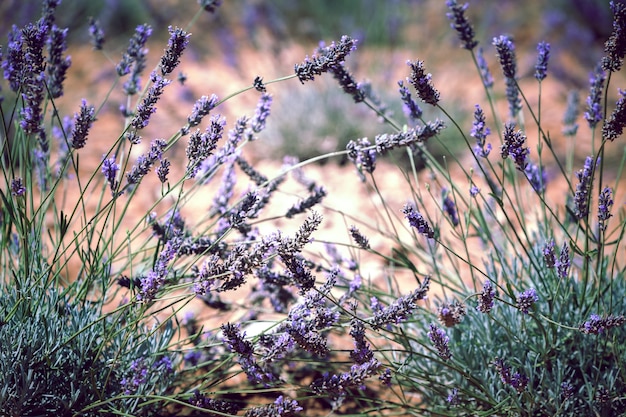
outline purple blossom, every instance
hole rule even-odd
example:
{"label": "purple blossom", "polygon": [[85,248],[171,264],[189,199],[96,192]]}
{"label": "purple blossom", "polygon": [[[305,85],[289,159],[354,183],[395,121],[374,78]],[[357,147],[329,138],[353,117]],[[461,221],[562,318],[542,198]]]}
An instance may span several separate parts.
{"label": "purple blossom", "polygon": [[[210,113],[210,111],[216,107],[219,101],[218,97],[214,94],[212,94],[211,97],[203,96],[194,104],[192,112],[188,117],[188,124],[190,128],[197,125],[201,123],[202,118]],[[188,129],[183,134],[187,134]]]}
{"label": "purple blossom", "polygon": [[506,78],[515,79],[517,67],[516,65],[515,46],[511,38],[505,35],[501,35],[501,36],[493,38],[493,44],[496,48],[497,56],[500,62],[501,67]]}
{"label": "purple blossom", "polygon": [[409,90],[404,84],[402,80],[398,81],[399,91],[403,104],[403,108],[405,113],[411,121],[416,121],[420,119],[423,113],[417,102],[413,99]]}
{"label": "purple blossom", "polygon": [[438,318],[441,323],[447,327],[453,327],[461,322],[466,314],[466,307],[464,303],[455,300],[451,303],[446,302],[441,305],[438,310]]}
{"label": "purple blossom", "polygon": [[403,207],[402,211],[411,226],[417,229],[419,233],[423,234],[429,238],[434,238],[435,235],[433,230],[428,223],[420,213],[416,211],[414,205],[408,203]]}
{"label": "purple blossom", "polygon": [[594,72],[590,74],[589,82],[590,84],[590,91],[586,101],[587,108],[584,114],[584,116],[588,123],[590,128],[593,129],[598,123],[604,119],[604,115],[601,101],[604,87],[604,83],[606,79],[606,74],[600,66],[597,66]]}
{"label": "purple blossom", "polygon": [[130,125],[136,129],[141,129],[146,127],[152,114],[156,112],[156,108],[155,105],[162,94],[165,87],[171,83],[171,80],[162,77],[153,72],[151,75],[152,84],[150,88],[140,104],[138,104],[136,112],[130,123]]}
{"label": "purple blossom", "polygon": [[134,71],[139,74],[145,67],[145,56],[147,52],[144,47],[148,39],[152,33],[152,29],[147,23],[136,27],[135,34],[131,37],[127,51],[123,54],[122,61],[115,67],[119,76],[123,76],[129,74],[131,71],[131,65],[135,64],[136,67]]}
{"label": "purple blossom", "polygon": [[100,25],[100,22],[92,17],[89,17],[88,24],[89,25],[88,29],[90,37],[94,50],[102,50],[104,42],[105,42],[104,33]]}
{"label": "purple blossom", "polygon": [[480,188],[473,184],[470,188],[470,196],[474,197],[480,193]]}
{"label": "purple blossom", "polygon": [[468,8],[468,4],[460,5],[457,4],[456,0],[447,0],[446,4],[450,12],[446,13],[447,18],[452,21],[451,28],[457,31],[458,36],[462,43],[463,49],[471,50],[478,45],[478,41],[475,40],[475,33],[465,14],[466,9]]}
{"label": "purple blossom", "polygon": [[578,128],[578,124],[576,123],[579,113],[579,94],[577,90],[573,90],[568,93],[566,111],[563,120],[564,127],[563,128],[563,134],[567,136],[575,136],[577,132]]}
{"label": "purple blossom", "polygon": [[374,353],[365,338],[365,328],[363,322],[357,318],[353,318],[351,321],[351,325],[350,334],[354,341],[355,349],[349,353],[351,358],[356,364],[363,364],[370,361],[374,358]]}
{"label": "purple blossom", "polygon": [[434,106],[436,106],[439,100],[440,96],[439,92],[432,86],[432,75],[425,72],[424,63],[423,61],[417,61],[413,62],[409,60],[407,63],[411,68],[411,73],[407,80],[413,85],[417,92],[419,97],[425,102]]}
{"label": "purple blossom", "polygon": [[171,164],[169,160],[165,158],[160,159],[160,164],[156,171],[158,177],[161,183],[163,183],[167,182],[167,177],[169,174],[170,170],[170,166]]}
{"label": "purple blossom", "polygon": [[574,395],[574,386],[569,382],[565,381],[561,383],[561,399],[564,401],[571,399]]}
{"label": "purple blossom", "polygon": [[360,248],[366,250],[370,249],[370,246],[368,238],[362,234],[359,230],[355,225],[351,225],[349,230],[352,237],[357,244]]}
{"label": "purple blossom", "polygon": [[607,223],[612,215],[610,212],[613,204],[612,193],[612,189],[607,186],[601,192],[599,197],[598,208],[598,222],[600,230],[605,231],[607,227]]}
{"label": "purple blossom", "polygon": [[496,292],[491,281],[487,280],[483,285],[483,289],[479,296],[479,302],[477,306],[477,310],[483,313],[489,313],[492,309],[494,305],[494,301],[496,294]]}
{"label": "purple blossom", "polygon": [[167,48],[164,54],[161,58],[159,65],[163,76],[165,76],[173,72],[176,67],[180,62],[180,58],[189,41],[190,34],[178,27],[174,28],[170,25],[168,28],[170,35]]}
{"label": "purple blossom", "polygon": [[570,265],[571,267],[570,251],[569,247],[565,241],[562,246],[560,251],[559,258],[555,264],[557,271],[558,276],[562,279],[567,279],[569,272]]}
{"label": "purple blossom", "polygon": [[216,149],[218,141],[222,138],[226,122],[225,118],[218,115],[211,116],[210,124],[204,133],[197,131],[190,136],[188,145],[186,149],[186,154],[188,159],[186,171],[187,175],[191,178],[195,177],[201,165],[212,153]]}
{"label": "purple blossom", "polygon": [[408,295],[397,298],[393,303],[386,307],[380,307],[377,300],[373,299],[371,308],[374,314],[371,324],[374,329],[379,329],[391,324],[398,324],[408,319],[417,307],[417,301],[425,299],[429,289],[430,277],[426,276],[422,282],[420,287],[416,289]]}
{"label": "purple blossom", "polygon": [[59,29],[55,24],[50,31],[48,43],[48,60],[46,68],[48,76],[47,83],[49,93],[52,98],[57,98],[63,96],[63,83],[65,79],[67,70],[71,65],[71,58],[68,56],[63,58],[63,54],[67,48],[66,40],[68,29]]}
{"label": "purple blossom", "polygon": [[427,334],[432,343],[437,351],[437,354],[445,361],[449,360],[453,356],[449,348],[449,338],[443,329],[438,328],[435,324],[430,324],[430,330]]}
{"label": "purple blossom", "polygon": [[[376,155],[377,157],[376,149],[372,146],[367,138],[363,138],[356,140],[352,140],[347,144],[346,148],[348,152],[348,159],[354,163],[359,173],[362,175],[362,171],[369,173],[373,173],[376,166]],[[362,180],[364,181],[366,177],[362,176]]]}
{"label": "purple blossom", "polygon": [[164,150],[167,145],[166,141],[162,139],[154,139],[151,143],[150,149],[147,155],[140,155],[137,160],[137,162],[126,175],[128,184],[133,185],[138,184],[145,175],[149,172],[151,167],[156,163],[156,161],[161,159]]}
{"label": "purple blossom", "polygon": [[547,268],[554,268],[556,264],[555,243],[554,239],[550,239],[545,245],[542,251],[543,251],[544,261]]}
{"label": "purple blossom", "polygon": [[1,64],[2,65],[4,78],[9,81],[10,88],[15,92],[18,92],[21,86],[26,64],[23,50],[24,42],[21,30],[19,30],[17,26],[13,25],[11,30],[8,34],[8,40],[6,52]]}
{"label": "purple blossom", "polygon": [[269,116],[272,102],[272,95],[265,93],[263,93],[257,105],[254,117],[250,120],[250,129],[251,131],[248,135],[248,140],[252,141],[255,139],[253,134],[261,132],[266,126],[266,121]]}
{"label": "purple blossom", "polygon": [[355,103],[359,103],[364,101],[367,95],[367,93],[362,84],[355,81],[353,76],[348,70],[343,62],[338,65],[331,68],[330,71],[333,75],[333,78],[335,78],[345,93],[351,95]]}
{"label": "purple blossom", "polygon": [[610,1],[610,6],[614,16],[613,23],[613,31],[609,38],[605,43],[605,55],[601,61],[603,69],[609,71],[614,72],[619,71],[623,63],[624,56],[626,55],[626,5],[621,2]]}
{"label": "purple blossom", "polygon": [[85,99],[82,99],[81,104],[80,113],[75,113],[73,126],[70,138],[70,144],[73,149],[79,149],[85,146],[89,130],[95,120],[95,110],[94,106],[88,105]]}
{"label": "purple blossom", "polygon": [[491,133],[490,128],[486,126],[486,122],[484,113],[480,106],[477,103],[475,106],[473,127],[470,133],[470,136],[474,137],[476,141],[476,145],[474,148],[475,155],[480,157],[487,158],[492,148],[492,144],[486,143],[486,137]]}
{"label": "purple blossom", "polygon": [[451,406],[457,406],[460,404],[460,400],[458,394],[458,390],[457,388],[453,388],[451,392],[447,397],[446,400],[450,405]]}
{"label": "purple blossom", "polygon": [[493,363],[500,376],[502,382],[513,387],[520,394],[526,387],[529,381],[527,376],[523,373],[519,371],[512,373],[510,366],[505,363],[503,359],[496,358]]}
{"label": "purple blossom", "polygon": [[626,90],[619,89],[619,93],[621,97],[617,100],[616,106],[610,117],[605,122],[602,128],[602,133],[603,139],[613,141],[621,135],[622,135],[624,127],[626,127]]}
{"label": "purple blossom", "polygon": [[591,314],[589,320],[578,327],[580,331],[586,334],[600,334],[609,329],[623,325],[626,321],[626,318],[622,315],[617,316],[611,315],[606,316],[602,317],[596,314]]}
{"label": "purple blossom", "polygon": [[582,219],[586,217],[589,211],[589,192],[591,189],[593,177],[594,159],[592,156],[587,156],[585,162],[583,169],[577,171],[576,175],[579,181],[574,196],[574,209],[577,219]]}
{"label": "purple blossom", "polygon": [[535,67],[535,73],[534,75],[537,80],[541,82],[542,80],[546,78],[549,58],[550,52],[550,44],[546,42],[540,42],[537,46],[537,53],[538,51],[537,61]]}
{"label": "purple blossom", "polygon": [[21,177],[17,177],[11,180],[11,194],[16,197],[20,197],[22,196],[26,193],[26,189],[25,186]]}
{"label": "purple blossom", "polygon": [[326,189],[322,186],[316,186],[311,190],[311,194],[306,198],[299,201],[291,207],[288,210],[284,216],[288,218],[291,218],[298,214],[302,213],[320,203],[327,194]]}
{"label": "purple blossom", "polygon": [[301,83],[314,80],[314,77],[330,71],[341,65],[350,52],[356,49],[356,40],[344,35],[338,43],[332,42],[329,46],[321,45],[312,57],[306,57],[303,63],[294,65],[295,73]]}
{"label": "purple blossom", "polygon": [[202,408],[207,410],[216,411],[228,415],[235,415],[241,410],[241,406],[233,402],[229,402],[224,400],[218,399],[212,399],[207,397],[196,390],[193,396],[189,399],[189,403],[194,406]]}
{"label": "purple blossom", "polygon": [[534,288],[527,289],[523,292],[518,294],[516,300],[516,307],[525,314],[528,314],[531,307],[537,302],[539,298]]}
{"label": "purple blossom", "polygon": [[515,131],[515,123],[506,123],[503,135],[504,144],[501,147],[501,155],[503,159],[510,157],[512,158],[518,170],[524,172],[528,164],[528,156],[530,152],[529,148],[524,146],[525,145],[526,137],[521,131],[522,130]]}
{"label": "purple blossom", "polygon": [[378,153],[383,154],[395,148],[402,147],[412,147],[419,143],[423,143],[432,137],[438,135],[445,126],[444,122],[438,119],[433,122],[429,122],[422,126],[411,127],[404,131],[393,134],[380,134],[375,137],[376,149]]}
{"label": "purple blossom", "polygon": [[483,50],[481,46],[477,50],[476,59],[478,67],[480,71],[481,77],[483,84],[486,88],[490,88],[493,86],[494,82],[493,78],[483,54]]}
{"label": "purple blossom", "polygon": [[450,219],[450,220],[455,228],[459,223],[459,219],[457,209],[454,200],[450,197],[450,193],[445,187],[442,191],[443,196],[443,209]]}
{"label": "purple blossom", "polygon": [[144,359],[140,358],[132,361],[129,370],[129,375],[121,380],[120,383],[124,391],[124,395],[130,395],[136,393],[139,388],[142,384],[146,382],[148,374],[148,369]]}
{"label": "purple blossom", "polygon": [[198,2],[202,8],[206,11],[210,13],[214,13],[221,4],[223,0],[198,0]]}
{"label": "purple blossom", "polygon": [[115,157],[107,158],[105,157],[102,162],[102,173],[104,176],[106,181],[109,185],[111,190],[112,195],[115,196],[117,187],[118,187],[117,174],[120,168],[119,164],[115,163]]}
{"label": "purple blossom", "polygon": [[528,163],[524,171],[527,178],[529,182],[533,188],[537,193],[541,193],[545,192],[547,179],[546,172],[537,165],[532,163]]}

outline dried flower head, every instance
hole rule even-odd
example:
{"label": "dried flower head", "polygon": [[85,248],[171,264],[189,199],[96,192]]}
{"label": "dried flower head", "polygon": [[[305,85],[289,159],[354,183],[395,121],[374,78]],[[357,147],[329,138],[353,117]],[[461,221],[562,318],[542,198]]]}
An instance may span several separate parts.
{"label": "dried flower head", "polygon": [[447,327],[452,327],[461,322],[466,314],[466,307],[464,303],[455,300],[451,303],[444,303],[439,307],[438,314],[438,318],[441,323]]}

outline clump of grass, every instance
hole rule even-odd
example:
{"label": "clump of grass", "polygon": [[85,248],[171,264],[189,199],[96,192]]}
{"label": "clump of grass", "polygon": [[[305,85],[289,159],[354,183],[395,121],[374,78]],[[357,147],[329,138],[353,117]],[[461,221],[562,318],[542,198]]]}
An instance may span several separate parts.
{"label": "clump of grass", "polygon": [[[75,117],[64,118],[57,106],[70,60],[64,56],[67,32],[54,26],[55,1],[45,1],[40,20],[12,31],[1,61],[5,77],[3,115],[0,263],[3,278],[0,287],[0,408],[8,415],[196,415],[295,416],[333,413],[360,415],[617,415],[626,411],[624,371],[624,253],[625,212],[617,199],[625,153],[618,167],[607,167],[604,156],[618,145],[624,126],[624,96],[612,108],[606,98],[612,75],[622,68],[626,8],[613,2],[614,31],[592,76],[584,117],[591,131],[590,155],[579,168],[571,155],[563,162],[555,148],[556,132],[548,132],[542,119],[541,87],[549,78],[549,43],[539,43],[535,71],[539,104],[533,108],[519,84],[515,45],[509,36],[494,37],[509,113],[498,115],[494,95],[497,89],[465,14],[466,7],[449,0],[447,13],[485,88],[486,105],[476,105],[472,127],[454,118],[424,61],[408,60],[407,79],[395,86],[407,118],[395,120],[346,66],[344,59],[356,49],[356,41],[348,36],[324,45],[295,65],[293,75],[266,82],[259,75],[248,88],[222,99],[210,94],[198,99],[185,120],[158,138],[142,138],[184,57],[190,35],[182,28],[169,28],[170,40],[159,63],[148,63],[146,45],[153,30],[147,25],[138,26],[120,63],[112,63],[128,103],[123,109],[124,130],[109,144],[96,169],[85,176],[84,161],[102,105],[83,100]],[[246,148],[264,129],[274,101],[271,91],[294,77],[304,85],[330,72],[346,94],[389,127],[372,138],[354,138],[345,148],[301,161],[287,157],[279,174],[265,174],[246,159]],[[307,164],[335,156],[349,159],[366,187],[381,203],[370,213],[350,213],[323,203],[330,190],[307,176]],[[397,166],[403,176],[406,201],[397,206],[388,196],[390,185],[377,182],[377,161],[388,152],[404,150],[411,164]],[[254,114],[229,121],[219,114],[220,106],[233,95],[256,92],[260,98]],[[425,144],[436,141],[446,150],[443,129],[452,130],[466,145],[469,158],[436,158]],[[350,241],[314,241],[325,215],[342,215]],[[291,206],[276,198],[289,180],[300,186],[299,200]],[[563,134],[576,141],[577,108],[571,108]],[[219,12],[219,2],[202,1],[199,11]],[[178,143],[186,144],[184,161],[170,157]],[[96,49],[102,49],[102,32],[91,21]],[[535,131],[539,144],[531,149],[527,135]],[[189,306],[202,306],[200,314],[188,314]]]}

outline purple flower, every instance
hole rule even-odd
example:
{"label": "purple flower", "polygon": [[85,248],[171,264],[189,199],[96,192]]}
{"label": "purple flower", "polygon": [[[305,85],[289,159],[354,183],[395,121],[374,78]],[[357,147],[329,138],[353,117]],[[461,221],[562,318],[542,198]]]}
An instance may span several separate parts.
{"label": "purple flower", "polygon": [[169,160],[165,158],[164,158],[160,160],[160,164],[156,171],[158,177],[161,183],[163,183],[167,182],[167,177],[169,174],[170,170],[170,166],[171,164]]}
{"label": "purple flower", "polygon": [[462,43],[463,49],[471,50],[478,45],[478,41],[475,40],[475,34],[473,29],[464,13],[468,7],[467,3],[463,5],[458,5],[456,0],[447,0],[446,4],[450,12],[446,13],[447,18],[452,21],[451,28],[457,31],[458,36]]}
{"label": "purple flower", "polygon": [[144,359],[140,358],[132,361],[130,366],[129,375],[121,380],[120,383],[123,390],[124,394],[128,395],[136,393],[139,388],[147,379],[148,373],[148,369]]}
{"label": "purple flower", "polygon": [[534,77],[540,82],[547,77],[547,70],[550,52],[550,44],[546,42],[540,42],[537,46],[538,55],[537,60],[535,67],[535,72]]}
{"label": "purple flower", "polygon": [[491,144],[486,144],[486,137],[491,133],[490,128],[486,126],[484,113],[481,108],[477,103],[475,106],[474,119],[473,126],[470,135],[476,139],[476,145],[474,148],[474,152],[477,156],[485,158],[488,156],[492,148]]}
{"label": "purple flower", "polygon": [[331,70],[336,68],[341,65],[350,52],[356,49],[356,40],[344,35],[338,43],[333,42],[328,46],[320,46],[316,52],[312,57],[306,57],[303,63],[295,65],[295,73],[301,83],[314,80],[315,75],[320,75]]}
{"label": "purple flower", "polygon": [[496,291],[491,282],[492,281],[487,280],[483,285],[483,289],[479,296],[479,302],[477,307],[477,310],[483,313],[489,313],[492,309],[494,305],[494,300],[496,295]]}
{"label": "purple flower", "polygon": [[505,363],[503,359],[496,358],[493,363],[500,376],[502,382],[513,387],[520,394],[526,387],[529,381],[527,376],[523,373],[518,371],[514,373],[511,372],[511,367]]}
{"label": "purple flower", "polygon": [[376,149],[378,153],[383,154],[395,148],[408,146],[411,147],[416,145],[416,144],[425,142],[432,137],[438,135],[445,126],[444,122],[436,119],[434,122],[430,122],[423,126],[418,126],[409,128],[405,131],[400,132],[393,134],[380,134],[375,137]]}
{"label": "purple flower", "polygon": [[527,178],[529,182],[533,188],[537,193],[541,193],[545,192],[547,179],[546,172],[538,166],[532,163],[528,163],[524,171]]}
{"label": "purple flower", "polygon": [[613,141],[621,135],[626,124],[626,90],[619,90],[620,97],[616,103],[616,107],[608,120],[606,120],[602,128],[602,133],[603,139]]}
{"label": "purple flower", "polygon": [[451,392],[447,397],[446,400],[450,405],[451,406],[457,406],[460,404],[460,400],[458,394],[458,390],[457,388],[453,388]]}
{"label": "purple flower", "polygon": [[207,398],[207,397],[196,390],[193,396],[188,400],[191,405],[202,408],[207,410],[216,411],[228,415],[235,415],[241,410],[241,406],[233,402],[229,402],[224,400]]}
{"label": "purple flower", "polygon": [[78,149],[82,148],[85,146],[89,130],[95,120],[95,110],[94,106],[88,106],[86,100],[82,98],[81,105],[80,114],[75,113],[73,126],[70,138],[70,143],[73,149]]}
{"label": "purple flower", "polygon": [[[348,152],[348,159],[354,163],[360,174],[363,171],[370,173],[374,172],[376,165],[376,155],[377,157],[376,149],[372,147],[368,139],[366,138],[362,138],[357,140],[352,140],[347,144],[346,148]],[[364,175],[361,180],[364,180]]]}
{"label": "purple flower", "polygon": [[327,194],[326,189],[322,186],[316,186],[311,190],[311,194],[305,199],[298,202],[288,209],[285,215],[286,218],[291,218],[298,214],[302,213],[320,203]]}
{"label": "purple flower", "polygon": [[515,47],[511,37],[504,35],[502,35],[493,39],[493,45],[495,46],[498,58],[505,77],[515,79],[516,75],[516,64]]}
{"label": "purple flower", "polygon": [[563,120],[564,127],[563,128],[563,134],[567,136],[575,136],[577,132],[578,128],[578,124],[576,123],[579,113],[579,94],[577,90],[573,90],[569,92],[567,99],[567,105],[565,114]]}
{"label": "purple flower", "polygon": [[198,0],[198,2],[202,8],[206,11],[210,13],[214,13],[221,4],[223,0]]}
{"label": "purple flower", "polygon": [[352,96],[355,103],[359,103],[364,101],[367,95],[366,91],[361,84],[356,82],[352,74],[348,70],[343,62],[338,65],[331,68],[330,71],[335,79],[338,80],[339,85],[341,86],[344,92]]}
{"label": "purple flower", "polygon": [[614,72],[619,71],[623,63],[624,56],[626,55],[626,7],[625,3],[612,1],[609,4],[614,15],[613,24],[613,30],[611,35],[605,44],[605,55],[601,61],[603,69],[609,71]]}
{"label": "purple flower", "polygon": [[585,162],[583,169],[577,171],[576,175],[579,181],[574,196],[574,208],[577,219],[582,219],[586,217],[589,211],[589,192],[592,186],[593,174],[593,166],[594,158],[590,156],[587,156]]}
{"label": "purple flower", "polygon": [[470,196],[474,197],[480,193],[480,188],[473,184],[470,188]]}
{"label": "purple flower", "polygon": [[71,60],[69,56],[64,58],[62,56],[67,48],[66,40],[68,29],[59,29],[55,24],[50,31],[48,43],[48,60],[46,68],[48,75],[47,85],[51,98],[57,98],[63,96],[63,83],[65,79],[67,71],[71,64]]}
{"label": "purple flower", "polygon": [[459,223],[459,219],[457,210],[456,205],[454,201],[450,196],[449,191],[445,188],[441,191],[444,196],[443,201],[443,207],[444,211],[449,217],[452,223],[455,228]]}
{"label": "purple flower", "polygon": [[516,307],[525,314],[528,314],[530,309],[533,305],[539,299],[535,289],[531,288],[517,295],[516,303]]}
{"label": "purple flower", "polygon": [[190,34],[183,30],[177,27],[175,28],[169,25],[168,29],[170,36],[167,49],[161,59],[159,64],[163,77],[173,72],[176,67],[180,62],[180,58],[189,41]]}
{"label": "purple flower", "polygon": [[547,268],[554,268],[556,264],[555,243],[554,239],[552,239],[546,243],[543,249],[544,262],[545,262]]}
{"label": "purple flower", "polygon": [[250,120],[250,128],[251,132],[248,136],[248,140],[252,141],[254,138],[253,133],[259,133],[264,129],[266,125],[266,121],[269,116],[272,102],[272,95],[265,93],[262,94],[257,106],[254,117]]}
{"label": "purple flower", "polygon": [[591,314],[589,320],[578,327],[580,331],[586,334],[599,334],[604,332],[604,331],[614,327],[618,327],[622,325],[626,322],[626,318],[622,315],[617,316],[611,315],[606,316],[602,317],[596,314]]}
{"label": "purple flower", "polygon": [[391,324],[398,324],[406,320],[417,308],[417,301],[425,299],[429,288],[430,281],[430,277],[426,276],[420,286],[408,295],[397,298],[393,303],[386,307],[380,307],[377,299],[373,298],[371,307],[374,314],[371,324],[374,329],[379,329]]}
{"label": "purple flower", "polygon": [[565,401],[573,397],[574,393],[574,386],[569,382],[566,381],[561,383],[561,398],[564,402]]}
{"label": "purple flower", "polygon": [[604,83],[606,79],[606,74],[600,66],[597,66],[594,72],[590,74],[589,82],[590,84],[590,91],[586,101],[587,109],[584,114],[584,116],[592,130],[598,123],[604,119],[603,109],[601,101],[604,87]]}
{"label": "purple flower", "polygon": [[525,389],[527,385],[529,380],[527,376],[523,373],[519,372],[515,372],[511,377],[511,380],[510,385],[519,393],[521,393]]}
{"label": "purple flower", "polygon": [[438,317],[439,321],[447,327],[453,327],[461,322],[466,314],[466,308],[465,304],[455,300],[451,303],[443,303],[439,308],[438,313]]}
{"label": "purple flower", "polygon": [[419,233],[423,234],[429,238],[434,238],[435,235],[433,230],[428,223],[420,213],[416,211],[415,207],[411,204],[407,203],[403,208],[402,211],[411,226],[417,229]]}
{"label": "purple flower", "polygon": [[115,196],[117,187],[118,187],[117,174],[120,168],[119,164],[115,163],[115,157],[107,158],[105,157],[102,162],[102,172],[104,176],[106,181],[109,185],[111,190],[112,195]]}
{"label": "purple flower", "polygon": [[366,250],[370,249],[370,246],[368,238],[362,234],[359,230],[355,225],[351,225],[349,230],[352,237],[357,244],[360,248]]}
{"label": "purple flower", "polygon": [[226,121],[221,115],[214,115],[210,121],[210,126],[206,128],[206,132],[201,134],[198,130],[190,136],[188,145],[186,149],[186,154],[188,159],[186,171],[190,179],[195,177],[201,165],[212,153],[216,149],[218,141],[222,138]]}
{"label": "purple flower", "polygon": [[607,223],[609,219],[612,215],[610,212],[613,204],[612,193],[612,189],[607,186],[601,192],[599,197],[598,208],[598,221],[600,230],[605,231],[607,227]]}
{"label": "purple flower", "polygon": [[351,325],[350,334],[354,340],[355,348],[350,354],[351,359],[357,364],[362,364],[370,361],[374,358],[374,354],[365,338],[365,328],[363,322],[357,318],[353,318],[351,321]]}
{"label": "purple flower", "polygon": [[150,169],[156,162],[156,161],[161,159],[164,150],[167,145],[166,141],[162,139],[154,139],[151,143],[150,149],[147,155],[140,155],[137,160],[137,162],[126,175],[128,184],[131,185],[138,184],[144,176],[148,173]]}
{"label": "purple flower", "polygon": [[525,145],[526,137],[520,130],[514,131],[515,127],[515,123],[506,123],[503,135],[504,144],[501,147],[501,155],[503,159],[510,157],[514,160],[517,170],[524,172],[528,164],[528,156],[530,152],[529,148],[524,146]]}
{"label": "purple flower", "polygon": [[119,76],[123,76],[129,74],[131,71],[131,66],[134,62],[136,67],[134,72],[138,74],[145,68],[145,59],[146,51],[144,48],[148,38],[152,35],[152,29],[147,23],[136,27],[135,33],[131,38],[127,50],[124,54],[120,63],[115,67]]}
{"label": "purple flower", "polygon": [[567,278],[569,273],[569,269],[571,265],[570,255],[570,251],[569,247],[566,242],[564,242],[560,251],[559,258],[556,262],[555,265],[557,269],[557,273],[560,278],[563,279]]}
{"label": "purple flower", "polygon": [[443,329],[438,328],[435,324],[430,324],[430,330],[427,334],[432,343],[437,351],[438,354],[442,359],[447,361],[451,358],[452,354],[449,348],[449,338]]}
{"label": "purple flower", "polygon": [[105,41],[104,37],[104,33],[100,25],[100,22],[92,17],[89,17],[88,23],[89,27],[88,29],[92,45],[95,50],[103,50],[103,45]]}
{"label": "purple flower", "polygon": [[21,177],[17,177],[11,180],[11,193],[13,196],[20,197],[24,195],[26,191],[26,189],[24,185],[23,180]]}
{"label": "purple flower", "polygon": [[432,75],[425,72],[423,61],[417,61],[413,62],[409,60],[407,63],[411,68],[411,72],[410,77],[406,79],[413,85],[417,92],[419,97],[425,102],[434,106],[436,106],[439,100],[440,96],[439,92],[432,86]]}
{"label": "purple flower", "polygon": [[1,63],[4,72],[3,73],[5,79],[9,81],[10,88],[15,92],[19,91],[24,73],[26,64],[24,58],[23,47],[24,43],[22,34],[17,26],[13,25],[11,30],[8,34],[8,40],[7,47],[4,58]]}
{"label": "purple flower", "polygon": [[420,119],[423,113],[417,102],[413,99],[409,90],[404,84],[402,80],[398,81],[400,95],[403,102],[403,108],[405,113],[411,121],[416,121]]}
{"label": "purple flower", "polygon": [[477,50],[476,58],[478,67],[480,71],[481,77],[483,84],[486,88],[490,88],[493,86],[494,82],[492,75],[489,69],[486,60],[484,59],[483,50],[480,46]]}
{"label": "purple flower", "polygon": [[[188,121],[189,127],[197,126],[201,121],[203,117],[209,114],[211,110],[217,106],[219,99],[214,93],[211,97],[203,96],[194,104],[192,112],[188,117]],[[183,133],[187,135],[187,132]]]}
{"label": "purple flower", "polygon": [[162,94],[165,87],[171,83],[171,80],[162,77],[153,72],[151,75],[152,84],[150,88],[140,104],[138,104],[135,116],[133,118],[130,123],[131,126],[138,130],[146,127],[152,114],[156,112],[156,108],[155,105]]}

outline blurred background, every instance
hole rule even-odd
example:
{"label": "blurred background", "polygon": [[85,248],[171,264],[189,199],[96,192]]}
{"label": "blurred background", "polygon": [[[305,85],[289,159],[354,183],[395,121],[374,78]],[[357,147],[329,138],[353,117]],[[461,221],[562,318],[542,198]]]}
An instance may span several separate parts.
{"label": "blurred background", "polygon": [[[184,55],[180,69],[188,78],[188,83],[179,86],[172,103],[163,105],[167,113],[182,122],[199,96],[216,93],[220,98],[248,85],[257,74],[266,80],[291,74],[294,65],[314,50],[320,40],[329,42],[347,34],[359,40],[359,48],[347,62],[356,80],[370,80],[373,92],[393,116],[404,123],[396,83],[408,75],[406,60],[423,59],[451,114],[469,130],[474,104],[480,103],[485,107],[484,94],[468,53],[459,47],[459,42],[447,19],[445,2],[441,0],[271,0],[225,0],[216,13],[198,12],[199,6],[194,0],[63,0],[56,13],[59,27],[70,27],[69,44],[73,62],[68,79],[77,76],[92,93],[100,97],[94,86],[108,86],[115,76],[114,67],[138,24],[149,23],[154,29],[148,46],[155,65],[167,42],[169,24],[186,28],[192,19],[197,18],[188,29],[192,34],[190,45]],[[549,75],[545,97],[561,104],[553,112],[554,128],[559,130],[568,91],[579,90],[583,104],[588,90],[588,74],[602,55],[604,42],[610,34],[612,17],[608,0],[556,0],[550,1],[472,0],[467,11],[496,81],[501,76],[491,39],[501,34],[513,35],[516,43],[520,83],[532,81],[537,42],[547,39],[552,45]],[[296,80],[269,86],[268,91],[274,95],[274,105],[262,146],[256,147],[257,157],[275,155],[277,151],[305,158],[345,147],[348,140],[388,132],[363,104],[355,105],[330,76],[324,76],[303,88]],[[5,45],[11,24],[23,25],[40,17],[41,1],[0,0],[0,44]],[[87,22],[90,15],[98,19],[105,33],[105,59],[99,59],[89,45]],[[251,116],[258,95],[248,93],[246,98],[226,103],[222,111],[232,123],[242,110]],[[444,133],[444,139],[453,151],[460,146],[453,133]],[[77,108],[79,99],[68,92],[68,107]],[[442,116],[423,106],[427,118]],[[154,129],[171,125],[167,119]],[[432,143],[434,153],[445,152]],[[504,86],[496,84],[496,89],[503,94]],[[89,65],[94,67],[95,75],[90,75]],[[111,109],[119,104],[112,100]]]}

